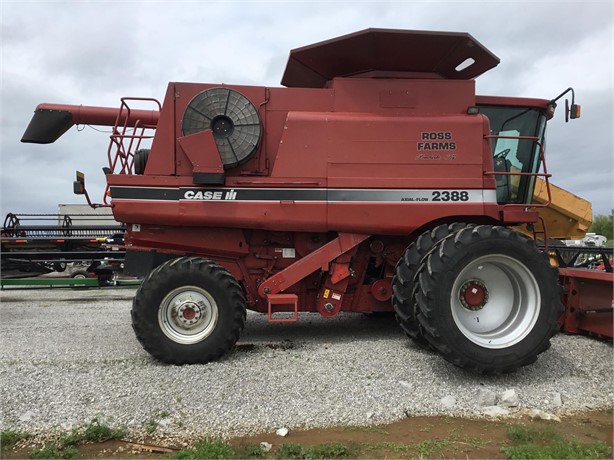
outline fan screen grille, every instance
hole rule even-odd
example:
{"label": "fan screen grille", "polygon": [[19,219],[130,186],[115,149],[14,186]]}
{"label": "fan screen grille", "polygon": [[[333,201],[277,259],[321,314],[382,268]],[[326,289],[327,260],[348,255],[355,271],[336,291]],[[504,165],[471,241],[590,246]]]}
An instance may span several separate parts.
{"label": "fan screen grille", "polygon": [[253,104],[239,92],[225,88],[211,88],[200,93],[191,100],[184,113],[182,123],[182,132],[184,136],[192,134],[208,129],[212,130],[224,167],[229,168],[236,166],[246,161],[257,149],[260,139],[262,130],[257,111]]}

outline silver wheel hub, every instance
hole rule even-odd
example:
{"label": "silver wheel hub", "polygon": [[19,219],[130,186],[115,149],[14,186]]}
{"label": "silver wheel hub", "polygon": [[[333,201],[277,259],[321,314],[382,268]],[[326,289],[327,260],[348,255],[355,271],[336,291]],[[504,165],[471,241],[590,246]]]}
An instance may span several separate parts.
{"label": "silver wheel hub", "polygon": [[[180,301],[176,301],[174,307],[173,307],[176,311],[177,319],[184,327],[188,328],[192,326],[197,323],[202,318],[203,314],[203,310],[206,310],[206,306],[203,302],[197,303],[191,302],[191,301],[180,303]],[[177,304],[179,305],[177,308]]]}
{"label": "silver wheel hub", "polygon": [[485,348],[498,349],[509,347],[521,341],[533,330],[541,308],[540,288],[531,271],[522,263],[515,258],[500,254],[481,256],[470,262],[458,275],[453,285],[450,297],[450,307],[455,324],[463,335],[471,341]]}
{"label": "silver wheel hub", "polygon": [[208,291],[196,286],[183,286],[172,291],[166,295],[159,306],[158,319],[161,330],[166,336],[175,342],[183,344],[193,344],[201,341],[210,335],[216,327],[219,313],[216,301]]}

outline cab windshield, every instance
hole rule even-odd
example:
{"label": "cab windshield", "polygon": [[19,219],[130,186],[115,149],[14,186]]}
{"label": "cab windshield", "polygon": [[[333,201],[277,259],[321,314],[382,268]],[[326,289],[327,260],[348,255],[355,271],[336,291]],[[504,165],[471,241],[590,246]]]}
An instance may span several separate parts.
{"label": "cab windshield", "polygon": [[[503,137],[491,139],[495,171],[499,172],[524,173],[537,173],[540,165],[539,156],[540,149],[537,141],[518,138],[524,136],[537,137],[543,146],[546,118],[544,110],[535,108],[500,106],[479,106],[479,112],[489,117],[490,123],[491,135]],[[496,175],[498,204],[531,204],[535,182],[535,176],[506,175]]]}

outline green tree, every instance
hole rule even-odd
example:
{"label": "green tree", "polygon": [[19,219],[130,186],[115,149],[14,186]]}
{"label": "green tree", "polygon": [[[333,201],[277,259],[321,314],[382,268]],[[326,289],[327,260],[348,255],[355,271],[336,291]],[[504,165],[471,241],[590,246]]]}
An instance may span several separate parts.
{"label": "green tree", "polygon": [[597,234],[605,236],[608,240],[612,240],[614,231],[614,208],[610,215],[598,215],[594,216],[592,224],[588,232],[598,233]]}

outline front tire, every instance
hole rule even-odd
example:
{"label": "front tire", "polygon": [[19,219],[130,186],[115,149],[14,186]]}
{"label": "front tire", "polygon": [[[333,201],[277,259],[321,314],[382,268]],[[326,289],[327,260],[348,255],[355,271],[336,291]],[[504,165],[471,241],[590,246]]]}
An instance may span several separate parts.
{"label": "front tire", "polygon": [[558,327],[557,321],[563,311],[556,269],[550,266],[547,255],[538,251],[533,241],[508,228],[484,225],[464,229],[440,242],[425,260],[418,274],[420,286],[415,299],[419,309],[418,317],[425,337],[447,360],[460,367],[481,373],[494,373],[509,372],[535,361],[538,355],[549,348],[551,339]]}
{"label": "front tire", "polygon": [[146,351],[164,363],[173,364],[190,364],[205,363],[218,359],[235,345],[244,326],[246,314],[245,300],[242,289],[234,277],[221,266],[209,260],[195,257],[184,257],[171,260],[157,267],[145,278],[135,296],[131,313],[132,317],[132,325],[138,339]]}

